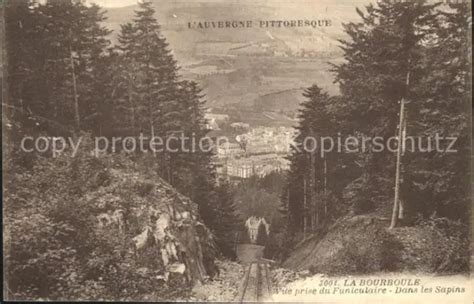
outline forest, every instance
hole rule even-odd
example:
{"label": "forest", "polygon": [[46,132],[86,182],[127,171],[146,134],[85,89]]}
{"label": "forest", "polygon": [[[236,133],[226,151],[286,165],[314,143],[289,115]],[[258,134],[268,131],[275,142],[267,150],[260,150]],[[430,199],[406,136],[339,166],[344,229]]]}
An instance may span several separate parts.
{"label": "forest", "polygon": [[[107,138],[133,136],[159,137],[165,140],[176,133],[198,139],[205,136],[204,99],[198,84],[181,78],[177,64],[154,16],[155,11],[151,2],[143,1],[130,22],[122,24],[117,45],[111,45],[110,31],[103,26],[104,11],[96,5],[85,6],[81,1],[52,0],[44,3],[25,1],[7,1],[5,9],[6,45],[6,82],[2,121],[4,130],[3,151],[5,213],[9,219],[5,226],[9,237],[6,257],[9,297],[22,299],[40,297],[51,299],[72,298],[136,299],[137,295],[129,291],[137,284],[150,287],[134,291],[142,295],[153,290],[146,278],[135,275],[137,266],[114,247],[131,241],[140,228],[140,223],[127,227],[125,240],[113,235],[99,235],[90,229],[93,224],[92,218],[105,211],[104,221],[116,220],[125,206],[122,201],[113,216],[109,216],[110,208],[85,203],[93,191],[102,191],[106,186],[108,195],[118,194],[122,200],[140,200],[136,196],[152,195],[152,186],[146,182],[118,187],[112,170],[119,169],[129,173],[138,172],[159,185],[170,185],[198,206],[198,216],[215,237],[209,246],[218,249],[219,255],[232,257],[230,232],[235,231],[238,222],[227,183],[216,179],[209,152],[185,153],[179,150],[144,153],[119,151],[103,158],[97,158],[89,153],[96,137]],[[49,138],[71,138],[73,142],[83,141],[77,153],[64,153],[58,156],[50,149],[42,153],[26,152],[22,147],[22,139],[41,137]],[[166,291],[174,292],[171,283],[160,295],[166,299]],[[112,272],[125,275],[117,282]],[[208,253],[208,258],[212,260],[216,254]],[[115,202],[105,202],[116,207]]]}
{"label": "forest", "polygon": [[[87,5],[75,0],[53,0],[43,1],[18,0],[5,2],[5,52],[2,115],[3,139],[3,171],[5,276],[9,298],[59,300],[63,299],[148,300],[170,299],[178,288],[217,274],[214,259],[235,259],[235,244],[245,219],[253,215],[266,217],[271,226],[265,255],[284,267],[309,270],[313,273],[339,274],[421,270],[431,273],[466,273],[469,268],[470,169],[471,147],[471,12],[468,3],[444,5],[421,1],[397,2],[384,0],[357,10],[360,21],[343,24],[347,39],[339,40],[344,56],[343,64],[332,64],[331,76],[339,87],[340,94],[330,95],[316,84],[305,89],[298,114],[297,136],[288,158],[291,162],[290,171],[246,180],[236,185],[217,178],[211,152],[184,153],[184,147],[150,153],[120,151],[99,156],[90,153],[94,138],[157,136],[164,139],[179,135],[201,139],[208,134],[205,117],[206,98],[200,85],[181,76],[179,66],[164,36],[151,1],[141,1],[132,20],[121,24],[115,45],[110,40],[110,30],[104,27],[105,11],[97,5]],[[365,151],[350,153],[329,150],[324,155],[304,150],[305,138],[342,137],[346,136],[391,138],[395,135],[398,141],[408,135],[421,138],[456,137],[455,154],[436,151]],[[24,137],[82,138],[83,142],[74,155],[66,153],[57,156],[50,148],[43,153],[25,152],[22,146]],[[322,257],[333,240],[344,242],[342,248],[331,260],[307,254],[305,246],[316,241]],[[186,266],[185,280],[172,275],[182,269],[180,262]],[[416,245],[416,259],[405,255]],[[199,261],[194,263],[190,252],[198,252]],[[114,230],[101,229],[105,225],[115,226]]]}
{"label": "forest", "polygon": [[[331,66],[341,93],[332,97],[315,84],[305,90],[306,101],[302,103],[299,113],[298,135],[290,157],[291,167],[282,196],[282,208],[286,215],[288,239],[298,242],[314,234],[322,238],[338,220],[346,216],[366,216],[382,221],[381,227],[391,228],[391,233],[398,237],[408,237],[406,228],[411,227],[415,231],[426,230],[429,234],[438,236],[427,248],[435,258],[429,271],[452,272],[467,271],[469,258],[469,222],[471,201],[470,182],[470,155],[471,59],[470,10],[468,2],[446,6],[421,1],[397,3],[381,1],[362,9],[357,9],[360,21],[343,25],[349,39],[340,41],[344,52],[344,63]],[[456,137],[455,153],[445,153],[434,148],[400,151],[400,155],[386,149],[368,149],[351,153],[334,149],[328,153],[308,152],[303,149],[305,138],[340,138],[345,136],[363,137],[388,139],[395,136],[399,143],[408,138],[427,138],[428,145],[437,136]],[[367,267],[354,272],[365,272],[373,270]],[[390,240],[392,235],[383,235]]]}

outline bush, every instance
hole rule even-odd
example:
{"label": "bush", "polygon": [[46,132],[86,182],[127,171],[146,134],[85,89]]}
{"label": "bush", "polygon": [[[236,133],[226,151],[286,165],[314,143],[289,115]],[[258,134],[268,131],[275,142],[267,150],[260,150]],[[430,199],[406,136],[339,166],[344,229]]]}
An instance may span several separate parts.
{"label": "bush", "polygon": [[337,262],[331,274],[335,273],[342,274],[369,274],[384,271],[396,271],[400,261],[400,253],[402,249],[402,245],[390,234],[382,228],[376,227],[372,227],[371,234],[365,236],[363,241],[359,239],[355,238],[346,239],[342,246],[344,247],[338,254]]}
{"label": "bush", "polygon": [[432,271],[436,273],[464,273],[469,272],[470,253],[469,244],[469,226],[458,221],[453,221],[446,218],[439,218],[431,217],[431,218],[419,221],[420,228],[428,229],[432,235],[432,242],[429,244],[431,248],[427,254],[430,255],[426,258],[430,261]]}
{"label": "bush", "polygon": [[351,207],[352,212],[357,215],[370,213],[374,208],[373,196],[370,191],[371,186],[366,175],[363,175],[347,185],[343,192],[344,201],[345,199]]}
{"label": "bush", "polygon": [[[7,298],[14,300],[30,300],[34,299],[53,300],[141,300],[147,295],[153,295],[148,299],[166,298],[175,291],[183,288],[182,278],[170,276],[166,282],[159,277],[162,266],[157,264],[161,262],[161,255],[156,246],[149,246],[142,251],[139,259],[133,250],[132,237],[137,235],[139,228],[144,224],[135,222],[143,219],[126,222],[127,230],[123,233],[117,233],[117,229],[98,229],[98,215],[119,209],[125,213],[130,212],[129,207],[133,201],[140,203],[152,189],[149,183],[141,184],[134,179],[140,176],[134,169],[134,165],[126,156],[115,155],[98,159],[87,152],[87,142],[83,141],[79,153],[73,158],[65,154],[53,159],[39,157],[33,168],[11,174],[4,188],[5,208],[5,265]],[[130,176],[128,182],[112,184],[112,175],[108,172],[118,168],[129,168]]]}
{"label": "bush", "polygon": [[7,268],[8,289],[14,293],[18,299],[27,299],[35,297],[48,297],[52,295],[59,296],[62,291],[66,291],[81,275],[79,271],[80,265],[74,248],[63,245],[63,240],[76,231],[69,224],[55,222],[41,214],[35,214],[25,215],[11,219],[11,232],[10,249],[6,252]]}
{"label": "bush", "polygon": [[469,271],[469,231],[466,225],[443,218],[432,218],[419,221],[416,226],[399,228],[387,231],[384,227],[370,226],[370,233],[365,232],[363,237],[354,235],[344,240],[342,250],[338,252],[337,257],[328,272],[346,274],[363,274],[384,271],[410,271],[420,273],[429,273],[444,274],[465,273]]}
{"label": "bush", "polygon": [[[115,281],[107,285],[105,269],[119,260],[115,252],[93,228],[95,224],[95,210],[81,199],[82,195],[103,185],[108,179],[106,167],[96,159],[82,151],[74,158],[62,155],[56,159],[39,158],[32,169],[10,177],[8,183],[12,185],[5,197],[6,217],[10,220],[6,224],[8,240],[5,253],[8,291],[10,299],[85,299],[94,294],[94,288],[85,289],[86,282],[100,289],[102,296],[115,297],[107,287],[116,285]],[[101,262],[93,262],[96,256],[101,256]]]}
{"label": "bush", "polygon": [[291,248],[294,248],[294,242],[288,246],[288,243],[294,239],[288,237],[287,233],[281,232],[277,232],[271,231],[268,236],[266,245],[264,251],[264,258],[274,260],[280,262],[289,255]]}

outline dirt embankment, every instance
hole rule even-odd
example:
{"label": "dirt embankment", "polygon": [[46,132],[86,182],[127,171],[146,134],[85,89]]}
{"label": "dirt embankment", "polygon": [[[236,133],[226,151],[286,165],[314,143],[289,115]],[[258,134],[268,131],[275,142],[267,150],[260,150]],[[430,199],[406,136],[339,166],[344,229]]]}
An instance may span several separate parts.
{"label": "dirt embankment", "polygon": [[466,263],[463,253],[462,239],[452,232],[447,233],[435,225],[427,225],[411,227],[402,227],[388,230],[389,223],[387,219],[372,215],[360,215],[358,216],[348,216],[341,219],[332,226],[325,235],[317,235],[309,238],[299,244],[287,260],[283,262],[283,267],[297,271],[308,270],[312,273],[323,273],[331,275],[371,273],[389,271],[399,271],[423,273],[445,273],[462,272]]}

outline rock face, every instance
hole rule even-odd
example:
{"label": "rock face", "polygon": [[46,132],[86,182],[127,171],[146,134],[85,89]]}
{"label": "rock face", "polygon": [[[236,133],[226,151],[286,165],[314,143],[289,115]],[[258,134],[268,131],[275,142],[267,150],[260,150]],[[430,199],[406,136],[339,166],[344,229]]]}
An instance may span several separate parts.
{"label": "rock face", "polygon": [[172,276],[180,278],[192,285],[199,284],[208,276],[213,276],[216,269],[214,262],[216,252],[213,236],[199,218],[196,204],[186,197],[180,194],[162,179],[155,177],[148,179],[137,173],[111,169],[109,173],[110,178],[106,185],[87,195],[86,199],[88,204],[95,207],[98,233],[120,238],[123,248],[134,257],[138,265],[142,266],[136,271],[161,279],[166,282]]}

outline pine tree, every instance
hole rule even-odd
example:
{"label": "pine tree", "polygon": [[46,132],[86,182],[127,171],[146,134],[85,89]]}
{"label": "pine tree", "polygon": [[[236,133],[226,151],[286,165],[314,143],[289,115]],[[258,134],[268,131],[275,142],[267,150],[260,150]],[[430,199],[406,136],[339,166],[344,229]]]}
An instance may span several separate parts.
{"label": "pine tree", "polygon": [[[126,92],[124,97],[118,99],[118,105],[129,109],[120,114],[126,124],[125,129],[131,130],[133,134],[141,133],[153,137],[160,137],[165,143],[169,136],[182,131],[179,113],[180,106],[177,96],[178,67],[169,49],[166,40],[161,34],[161,28],[154,16],[155,11],[150,1],[142,1],[139,5],[132,23],[123,25],[119,34],[120,66],[118,85],[119,89]],[[157,156],[159,160],[160,174],[167,180],[171,179],[170,155],[164,148]]]}
{"label": "pine tree", "polygon": [[[178,67],[169,49],[165,38],[161,36],[161,28],[154,16],[155,11],[150,1],[142,1],[139,5],[132,23],[122,25],[118,38],[119,43],[117,49],[118,71],[115,81],[115,109],[118,129],[128,133],[137,135],[141,133],[152,136],[159,136],[165,142],[170,139],[169,151],[158,152],[155,159],[159,165],[159,174],[182,193],[198,204],[201,217],[207,226],[211,228],[222,242],[222,250],[230,255],[231,249],[226,242],[230,236],[228,231],[235,231],[234,224],[236,216],[232,210],[231,200],[221,186],[217,188],[215,173],[212,163],[212,153],[208,141],[201,141],[207,133],[204,111],[205,98],[196,82],[179,80]],[[183,147],[179,140],[186,138]]]}
{"label": "pine tree", "polygon": [[115,61],[117,64],[114,82],[115,83],[114,94],[114,115],[115,119],[114,123],[119,133],[139,136],[138,131],[141,127],[137,112],[138,102],[138,98],[136,90],[136,84],[138,76],[137,64],[134,60],[134,52],[137,47],[135,39],[136,33],[136,29],[132,23],[121,24],[121,30],[118,36],[117,57]]}
{"label": "pine tree", "polygon": [[[44,87],[45,79],[39,76],[39,72],[44,61],[43,56],[36,55],[41,38],[37,34],[39,27],[41,16],[35,13],[27,0],[22,1],[10,1],[4,4],[5,48],[4,52],[6,60],[4,67],[5,91],[7,93],[2,101],[2,125],[5,132],[4,149],[9,151],[9,163],[12,168],[16,164],[31,167],[33,158],[25,158],[19,147],[19,141],[25,134],[34,135],[41,127],[37,119],[40,115],[46,119],[43,103],[46,88]],[[37,103],[33,103],[33,96],[36,96]]]}
{"label": "pine tree", "polygon": [[[470,9],[467,3],[450,5],[450,9],[440,11],[439,24],[434,29],[435,33],[424,53],[424,67],[427,71],[415,88],[419,101],[410,108],[413,119],[407,125],[410,135],[424,138],[433,137],[437,134],[442,137],[448,137],[457,138],[456,143],[452,148],[458,151],[453,153],[442,153],[434,151],[430,153],[406,153],[406,177],[404,181],[406,188],[403,194],[403,199],[412,203],[406,208],[412,219],[418,214],[428,216],[433,214],[467,222],[470,201],[469,168],[466,164],[470,157],[469,131],[470,117],[469,112],[472,77],[471,72],[471,44],[469,31]],[[447,148],[448,141],[441,145],[443,149]]]}
{"label": "pine tree", "polygon": [[93,134],[102,135],[109,132],[108,130],[112,127],[111,122],[112,117],[110,112],[113,84],[112,80],[113,76],[113,71],[110,67],[113,59],[109,51],[110,42],[107,37],[112,32],[101,25],[106,19],[104,15],[106,11],[102,11],[99,6],[93,4],[85,10],[84,22],[89,28],[83,33],[86,52],[80,56],[84,58],[86,69],[79,79],[80,89],[82,99],[83,125],[82,129],[92,132]]}
{"label": "pine tree", "polygon": [[324,173],[323,169],[324,156],[320,154],[321,149],[318,145],[321,141],[321,137],[332,135],[334,123],[331,120],[331,116],[327,109],[332,99],[315,84],[305,91],[303,95],[306,97],[306,101],[302,103],[298,117],[300,122],[297,128],[298,134],[295,140],[295,145],[289,158],[291,162],[290,169],[288,176],[288,188],[284,194],[288,202],[285,208],[287,213],[287,218],[290,230],[308,232],[311,228],[316,229],[326,216],[323,202],[317,199],[317,193],[323,191],[323,187]]}
{"label": "pine tree", "polygon": [[[408,100],[406,107],[406,114],[413,119],[410,108],[419,102],[414,89],[422,78],[430,71],[424,67],[424,51],[438,23],[436,8],[438,4],[427,4],[422,1],[397,3],[390,1],[379,1],[376,6],[370,5],[366,7],[366,12],[357,11],[362,21],[358,23],[349,23],[344,26],[350,39],[342,42],[346,62],[335,67],[336,79],[341,88],[342,98],[345,102],[344,109],[348,116],[357,117],[349,125],[363,136],[373,138],[377,136],[387,139],[397,133],[398,124],[401,99]],[[362,163],[359,181],[363,182],[354,196],[368,198],[371,206],[380,208],[393,198],[392,186],[395,169],[395,159],[393,154],[386,149],[381,152],[372,153],[369,148],[367,153],[358,155]]]}
{"label": "pine tree", "polygon": [[[28,126],[30,121],[34,121],[34,126],[51,134],[56,134],[82,128],[83,119],[94,114],[97,101],[92,101],[91,98],[97,98],[97,93],[90,89],[99,82],[103,82],[102,75],[95,75],[102,70],[96,63],[101,60],[109,41],[105,38],[109,32],[99,24],[104,20],[103,14],[97,6],[86,7],[79,1],[64,1],[52,0],[42,4],[27,1],[9,2],[6,13],[7,33],[7,50],[11,66],[9,82],[12,86],[11,94],[12,106],[17,110],[17,114],[24,113],[20,119],[24,126]],[[90,129],[91,125],[83,128]]]}
{"label": "pine tree", "polygon": [[138,109],[138,115],[142,121],[143,131],[147,130],[152,134],[164,136],[167,131],[174,131],[179,130],[179,122],[175,118],[176,101],[174,94],[176,88],[177,72],[176,62],[173,58],[169,50],[165,38],[161,37],[160,26],[154,16],[155,11],[150,1],[144,1],[139,4],[139,8],[135,13],[134,26],[136,31],[135,38],[135,48],[133,52],[134,60],[140,73],[137,85],[137,90],[140,101]]}
{"label": "pine tree", "polygon": [[[316,221],[318,217],[308,218],[313,211],[308,206],[317,207],[311,197],[331,201],[328,194],[337,200],[343,199],[352,204],[352,210],[357,213],[367,213],[376,208],[390,212],[395,168],[395,156],[390,151],[372,152],[369,144],[365,152],[353,153],[328,153],[323,161],[301,151],[302,140],[307,136],[329,135],[333,138],[349,135],[373,138],[377,136],[387,139],[393,136],[398,127],[401,98],[406,99],[406,127],[412,136],[433,136],[436,131],[448,136],[459,136],[459,147],[465,152],[456,154],[424,153],[404,153],[402,157],[401,178],[401,200],[407,203],[404,210],[413,216],[436,212],[455,219],[465,212],[467,187],[467,169],[460,164],[467,162],[468,152],[466,127],[467,97],[470,91],[469,82],[469,64],[470,52],[467,33],[469,16],[466,4],[452,5],[450,10],[438,9],[439,4],[427,4],[423,2],[405,2],[381,1],[374,5],[366,6],[366,12],[357,9],[361,21],[344,25],[349,39],[342,41],[345,62],[334,66],[337,82],[340,86],[341,96],[331,97],[329,102],[310,102],[311,96],[318,96],[318,90],[314,87],[306,92],[307,101],[302,106],[296,144],[290,156],[291,166],[288,178],[288,189],[284,195],[287,201],[284,207],[289,225],[288,229],[295,232],[309,230],[312,221]],[[338,176],[337,180],[331,180],[331,175]],[[332,210],[326,205],[324,210]],[[454,45],[447,49],[446,44]]]}
{"label": "pine tree", "polygon": [[[204,170],[209,172],[209,175],[213,175],[210,166],[212,154],[208,152],[209,144],[202,140],[207,134],[206,124],[204,116],[204,110],[205,100],[197,83],[188,81],[182,81],[178,83],[175,95],[178,102],[178,107],[173,114],[179,117],[181,131],[175,135],[186,139],[180,147],[175,147],[179,152],[169,154],[169,167],[173,169],[169,173],[169,177],[170,183],[185,191],[187,191],[194,181],[195,177],[195,172]],[[199,146],[200,142],[206,145],[201,148]]]}
{"label": "pine tree", "polygon": [[216,189],[215,214],[214,224],[212,226],[214,232],[216,236],[217,243],[223,255],[230,258],[235,258],[235,253],[234,246],[237,240],[237,234],[239,231],[239,222],[233,200],[233,194],[230,186],[226,181],[221,181],[219,185]]}

